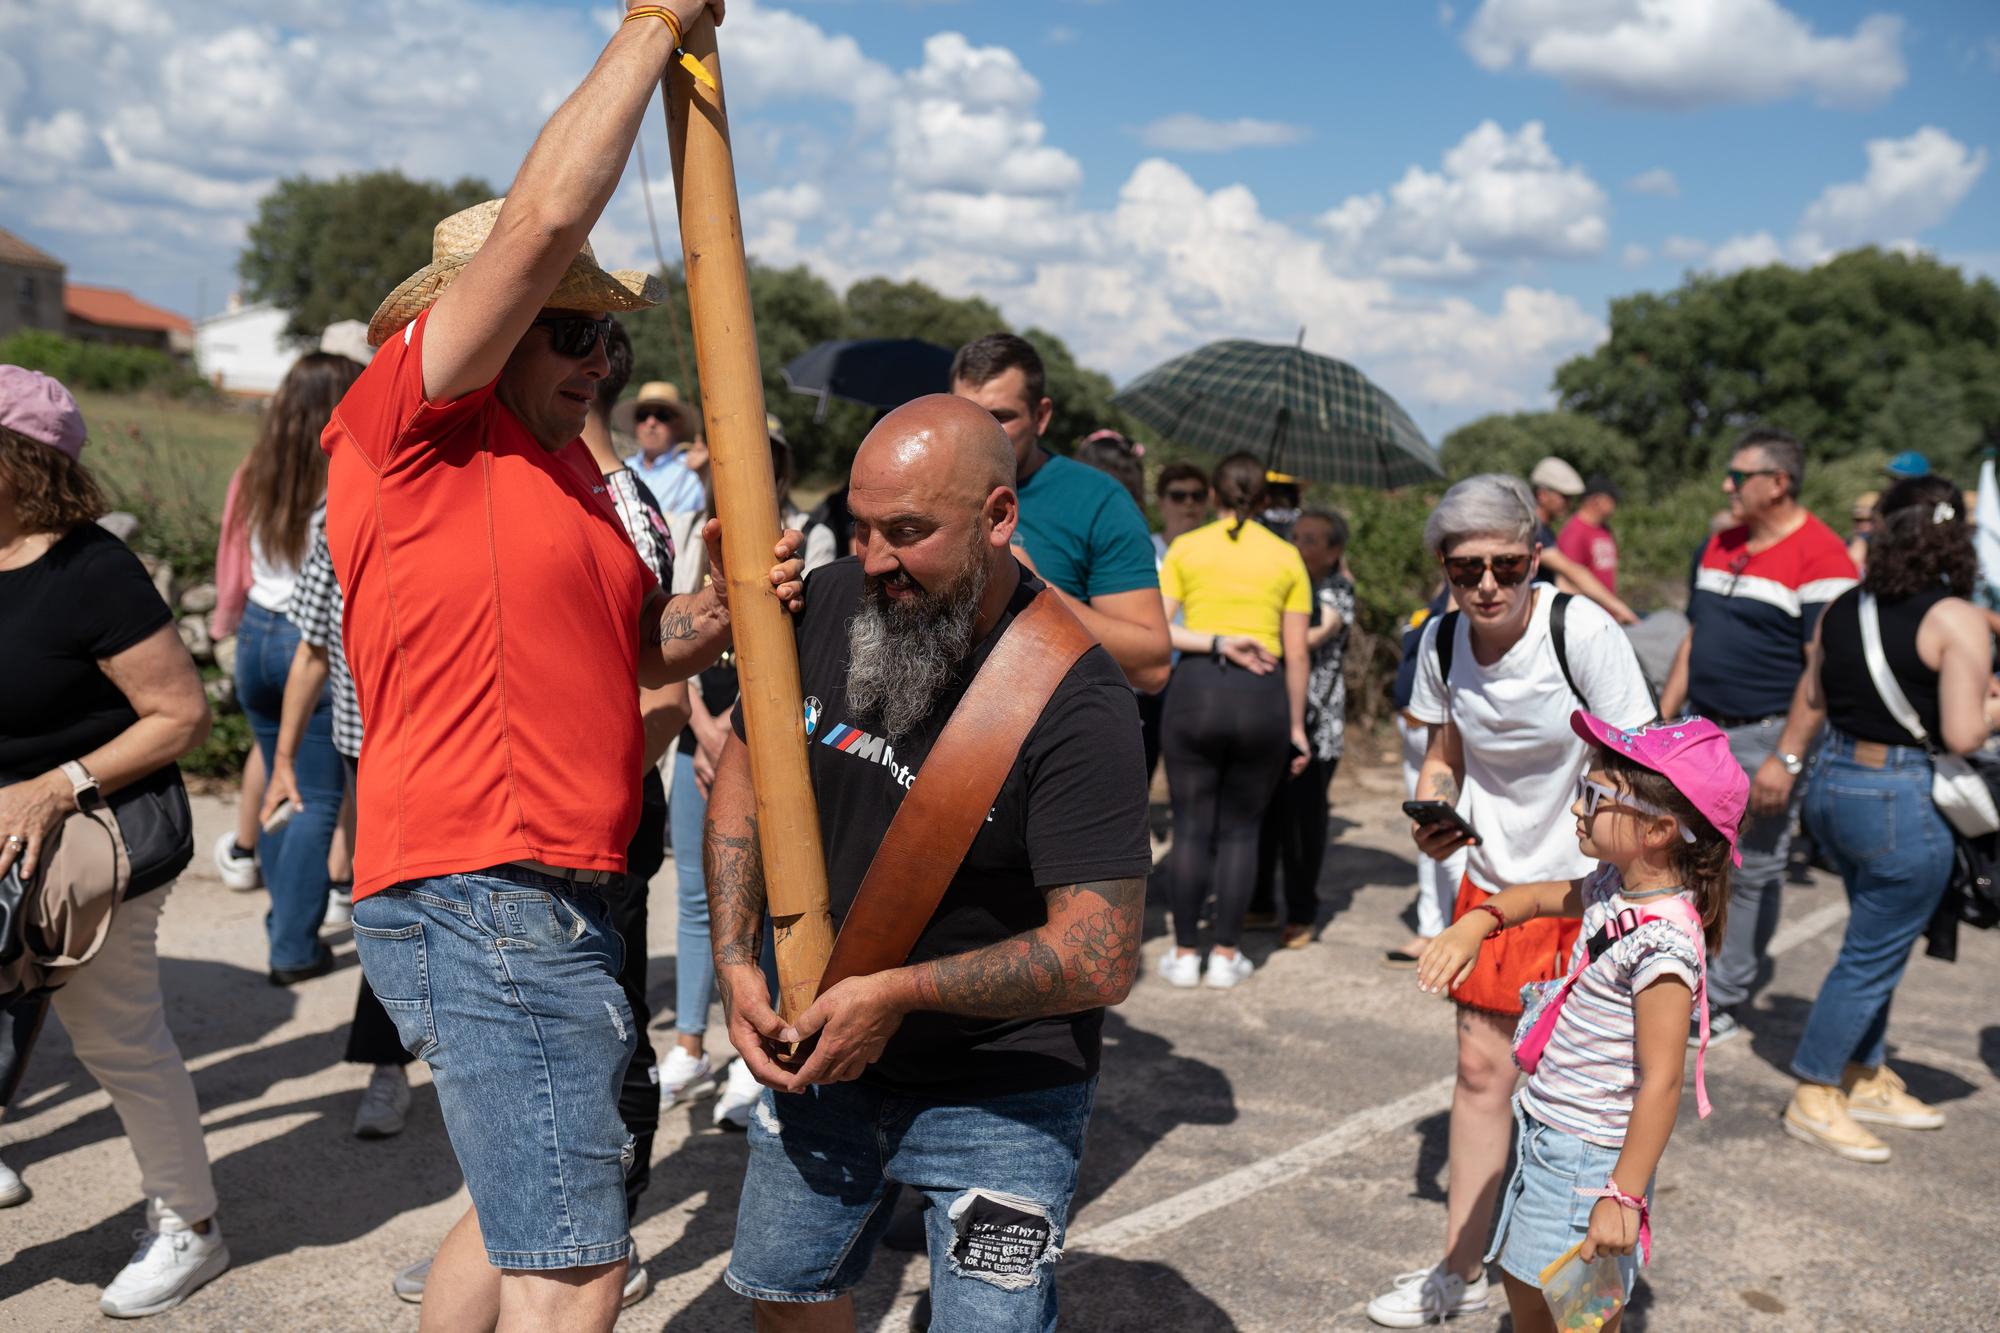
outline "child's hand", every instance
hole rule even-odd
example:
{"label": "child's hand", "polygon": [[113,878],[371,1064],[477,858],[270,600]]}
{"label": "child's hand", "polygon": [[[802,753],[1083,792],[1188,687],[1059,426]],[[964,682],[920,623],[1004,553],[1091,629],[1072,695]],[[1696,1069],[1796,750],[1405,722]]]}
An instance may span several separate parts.
{"label": "child's hand", "polygon": [[1482,925],[1491,919],[1485,913],[1462,919],[1435,937],[1424,951],[1419,961],[1417,977],[1420,990],[1442,995],[1462,984],[1470,977],[1484,934]]}
{"label": "child's hand", "polygon": [[1640,1215],[1637,1211],[1626,1207],[1614,1198],[1603,1198],[1598,1201],[1591,1213],[1589,1230],[1578,1255],[1584,1263],[1591,1263],[1600,1255],[1622,1256],[1632,1253],[1638,1241]]}

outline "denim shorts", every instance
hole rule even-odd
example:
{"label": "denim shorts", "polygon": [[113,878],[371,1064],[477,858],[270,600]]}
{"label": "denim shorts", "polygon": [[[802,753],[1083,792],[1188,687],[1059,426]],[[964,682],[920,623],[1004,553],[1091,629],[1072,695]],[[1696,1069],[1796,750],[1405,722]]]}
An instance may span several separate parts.
{"label": "denim shorts", "polygon": [[625,1258],[628,1244],[625,1178],[633,1143],[619,1115],[617,1092],[636,1037],[629,1007],[616,978],[624,949],[595,890],[514,866],[407,881],[355,903],[353,929],[366,977],[407,1049],[430,1066],[449,1135],[476,1209],[489,1262],[501,1269],[546,1270],[601,1265]]}
{"label": "denim shorts", "polygon": [[749,1159],[726,1284],[740,1294],[769,1302],[806,1303],[832,1300],[859,1282],[889,1221],[894,1198],[905,1185],[926,1196],[934,1329],[995,1333],[1045,1333],[1056,1328],[1057,1304],[1053,1265],[1060,1254],[1095,1089],[1095,1080],[964,1103],[944,1103],[890,1094],[865,1083],[824,1084],[797,1095],[762,1092],[748,1130]]}
{"label": "denim shorts", "polygon": [[[1553,1128],[1523,1113],[1517,1097],[1512,1105],[1516,1126],[1516,1166],[1505,1190],[1501,1215],[1486,1263],[1498,1262],[1504,1272],[1530,1286],[1540,1288],[1540,1272],[1585,1237],[1597,1198],[1576,1193],[1577,1189],[1600,1189],[1608,1182],[1621,1150],[1603,1147]],[[1618,1259],[1628,1298],[1639,1268],[1636,1252]]]}

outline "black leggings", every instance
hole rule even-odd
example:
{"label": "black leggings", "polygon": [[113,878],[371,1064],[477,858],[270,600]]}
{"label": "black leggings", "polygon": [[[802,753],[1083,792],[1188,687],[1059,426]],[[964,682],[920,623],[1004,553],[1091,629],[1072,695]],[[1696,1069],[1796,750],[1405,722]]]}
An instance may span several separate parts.
{"label": "black leggings", "polygon": [[1311,759],[1302,774],[1284,779],[1266,811],[1260,843],[1253,906],[1275,903],[1275,877],[1281,863],[1285,882],[1285,922],[1294,926],[1313,926],[1318,916],[1318,883],[1324,862],[1330,818],[1326,792],[1340,760]]}
{"label": "black leggings", "polygon": [[1289,721],[1283,673],[1277,670],[1263,677],[1208,657],[1184,657],[1174,670],[1163,722],[1162,748],[1170,787],[1174,845],[1166,877],[1177,946],[1197,948],[1197,921],[1202,903],[1212,890],[1217,901],[1212,921],[1215,944],[1235,948],[1255,880],[1262,817],[1289,763]]}

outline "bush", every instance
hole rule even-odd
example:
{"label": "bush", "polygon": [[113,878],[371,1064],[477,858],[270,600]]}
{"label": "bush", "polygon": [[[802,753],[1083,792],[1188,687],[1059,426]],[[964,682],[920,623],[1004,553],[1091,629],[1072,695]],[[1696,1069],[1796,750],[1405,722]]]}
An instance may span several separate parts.
{"label": "bush", "polygon": [[161,351],[146,348],[76,340],[43,330],[28,330],[0,342],[0,364],[15,364],[50,375],[70,389],[121,392],[152,390],[179,397],[213,392],[191,367]]}
{"label": "bush", "polygon": [[[220,707],[213,709],[214,719],[211,735],[203,744],[180,761],[183,772],[188,776],[233,781],[240,778],[254,740],[248,719],[241,711],[223,711]],[[216,674],[210,668],[204,675]]]}

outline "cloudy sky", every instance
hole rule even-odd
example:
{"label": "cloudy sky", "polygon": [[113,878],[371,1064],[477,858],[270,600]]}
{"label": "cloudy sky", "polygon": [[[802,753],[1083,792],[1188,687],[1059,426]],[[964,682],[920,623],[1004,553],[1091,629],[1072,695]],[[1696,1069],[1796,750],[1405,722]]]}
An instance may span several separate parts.
{"label": "cloudy sky", "polygon": [[[2000,10],[1987,0],[1788,0],[1241,0],[732,0],[721,40],[751,249],[767,262],[807,264],[837,284],[884,273],[994,300],[1015,324],[1045,324],[1120,381],[1204,340],[1231,335],[1291,341],[1352,360],[1389,387],[1434,437],[1481,412],[1547,405],[1551,367],[1601,339],[1611,296],[1673,285],[1684,271],[1816,259],[1857,243],[1923,247],[1977,272],[2000,273],[1993,149],[2000,146]],[[618,12],[599,0],[0,0],[0,224],[67,260],[73,280],[117,284],[189,315],[217,309],[233,286],[233,258],[257,200],[276,177],[394,166],[419,176],[481,175],[503,188],[544,117],[588,68]],[[606,261],[648,266],[652,251],[636,164],[594,238]],[[643,132],[669,253],[677,253],[658,117]]]}

